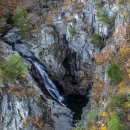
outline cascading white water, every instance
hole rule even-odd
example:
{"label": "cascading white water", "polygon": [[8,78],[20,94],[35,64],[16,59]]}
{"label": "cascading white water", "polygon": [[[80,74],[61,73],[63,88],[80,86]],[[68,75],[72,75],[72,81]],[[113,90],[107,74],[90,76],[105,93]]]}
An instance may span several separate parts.
{"label": "cascading white water", "polygon": [[31,60],[31,64],[32,64],[36,71],[36,76],[38,73],[41,82],[44,86],[50,95],[57,101],[61,104],[64,105],[62,102],[63,102],[64,98],[65,97],[61,96],[58,90],[55,85],[50,79],[44,69],[42,65],[37,62],[38,61]]}

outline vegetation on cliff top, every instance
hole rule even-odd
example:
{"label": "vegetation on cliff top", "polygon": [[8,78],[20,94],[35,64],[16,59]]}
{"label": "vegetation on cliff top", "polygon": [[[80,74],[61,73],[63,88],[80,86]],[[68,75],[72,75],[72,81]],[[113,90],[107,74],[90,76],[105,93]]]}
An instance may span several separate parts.
{"label": "vegetation on cliff top", "polygon": [[25,36],[25,34],[29,29],[29,25],[30,21],[27,17],[27,11],[25,10],[17,10],[19,9],[15,10],[13,14],[12,19],[14,22],[15,26],[17,26],[20,30],[20,34],[21,36]]}

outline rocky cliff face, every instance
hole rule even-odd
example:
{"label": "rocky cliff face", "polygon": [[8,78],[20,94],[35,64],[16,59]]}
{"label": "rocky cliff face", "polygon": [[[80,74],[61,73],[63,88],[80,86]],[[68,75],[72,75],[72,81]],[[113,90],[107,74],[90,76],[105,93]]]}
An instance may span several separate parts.
{"label": "rocky cliff face", "polygon": [[[104,38],[109,37],[109,30],[111,27],[107,25],[105,25],[98,21],[98,20],[95,15],[96,10],[94,5],[96,1],[84,2],[85,3],[78,2],[76,3],[64,1],[61,6],[56,9],[52,8],[52,10],[47,14],[51,14],[46,17],[46,18],[42,25],[40,25],[39,34],[33,33],[38,40],[39,44],[31,44],[32,48],[32,51],[34,51],[36,56],[40,58],[47,67],[51,74],[59,80],[65,87],[66,91],[68,91],[67,86],[69,87],[71,84],[71,87],[75,92],[86,91],[86,86],[91,85],[90,81],[89,83],[85,85],[85,89],[81,89],[84,88],[81,82],[83,82],[81,77],[80,72],[84,70],[84,68],[89,68],[89,71],[90,70],[94,69],[93,54],[96,52],[100,52],[100,50],[96,48],[91,44],[90,39],[93,33],[97,33],[104,37]],[[114,4],[112,5],[107,2],[105,2],[104,8],[108,9],[106,11],[110,16],[114,17],[116,16],[116,12],[115,11],[116,5]],[[69,29],[74,29],[75,33],[73,37]],[[91,77],[92,73],[90,75],[87,71],[86,77],[92,78]],[[83,87],[80,89],[79,85]],[[57,1],[57,5],[58,7],[58,3]],[[72,5],[69,4],[71,3]]]}
{"label": "rocky cliff face", "polygon": [[[52,78],[58,81],[63,87],[66,96],[73,93],[87,96],[88,91],[93,84],[95,80],[102,81],[107,85],[111,84],[107,74],[108,64],[96,66],[95,58],[95,54],[104,54],[105,50],[110,50],[116,54],[118,49],[120,37],[119,39],[110,38],[112,37],[112,28],[116,28],[120,25],[124,25],[124,20],[121,13],[117,14],[118,8],[117,3],[112,3],[108,0],[103,0],[102,2],[103,6],[102,7],[107,15],[112,18],[112,23],[110,19],[110,24],[104,24],[96,17],[96,13],[98,13],[98,8],[97,10],[95,6],[96,0],[82,1],[48,1],[46,2],[37,0],[36,2],[29,4],[25,6],[21,3],[17,6],[20,8],[29,10],[28,18],[31,18],[33,27],[29,35],[29,39],[23,39],[24,46],[33,52],[37,58],[38,58],[44,63],[47,68],[48,72]],[[70,121],[72,124],[72,114],[70,119],[69,115],[70,111],[67,109],[62,107],[55,103],[54,107],[52,100],[49,100],[49,108],[47,105],[42,99],[42,97],[45,97],[43,93],[39,88],[35,82],[29,82],[31,77],[30,74],[27,74],[28,83],[17,81],[16,85],[22,94],[27,88],[27,86],[30,86],[28,91],[34,92],[35,96],[31,97],[25,92],[25,96],[18,98],[18,92],[16,91],[14,95],[9,93],[13,91],[9,86],[11,85],[2,85],[1,88],[2,93],[1,98],[1,128],[3,129],[7,127],[8,130],[17,129],[25,129],[29,130],[34,129],[34,130],[40,128],[49,130],[53,129],[52,126],[52,119],[54,122],[54,127],[58,130],[62,129],[62,126],[65,126],[63,130],[70,130],[71,128]],[[100,91],[100,97],[94,97],[100,99],[98,106],[93,96],[93,89],[90,97],[91,99],[88,105],[84,110],[82,117],[81,124],[85,121],[87,117],[85,116],[88,108],[88,106],[92,108],[98,108],[104,110],[108,99],[107,95],[106,88]],[[106,46],[102,50],[95,47],[91,43],[91,37],[94,32],[102,36]],[[1,49],[4,52],[0,52],[2,59],[7,58],[7,52],[10,57],[13,52],[8,45],[1,43]],[[4,21],[2,27],[6,25]],[[61,113],[62,114],[57,116],[57,113]],[[23,123],[28,124],[23,126]],[[52,109],[50,115],[50,108]],[[10,120],[8,117],[10,114]],[[45,129],[43,127],[45,123]],[[7,89],[5,92],[5,87]],[[11,87],[14,89],[14,86]],[[4,57],[2,56],[4,53]],[[42,119],[42,123],[40,122]],[[63,124],[60,122],[64,122]]]}

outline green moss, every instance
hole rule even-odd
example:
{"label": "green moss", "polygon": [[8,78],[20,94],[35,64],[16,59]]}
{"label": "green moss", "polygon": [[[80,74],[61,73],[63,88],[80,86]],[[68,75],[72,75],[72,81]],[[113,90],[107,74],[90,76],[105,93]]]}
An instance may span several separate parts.
{"label": "green moss", "polygon": [[74,28],[69,28],[69,32],[70,36],[74,37],[76,34],[76,29]]}
{"label": "green moss", "polygon": [[90,39],[90,42],[95,46],[93,47],[101,48],[99,49],[103,48],[104,43],[103,40],[102,36],[98,35],[100,34],[94,33],[93,34]]}
{"label": "green moss", "polygon": [[121,77],[121,73],[120,68],[118,64],[110,64],[108,67],[108,72],[107,70],[108,74],[109,78],[110,78],[113,85],[118,85],[120,82],[122,78]]}

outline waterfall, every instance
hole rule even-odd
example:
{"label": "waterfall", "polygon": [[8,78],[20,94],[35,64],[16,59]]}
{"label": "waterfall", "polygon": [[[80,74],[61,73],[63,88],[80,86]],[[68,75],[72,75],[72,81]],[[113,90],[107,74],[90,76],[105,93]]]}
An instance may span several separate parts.
{"label": "waterfall", "polygon": [[50,79],[47,74],[42,65],[37,62],[38,61],[33,61],[33,60],[28,58],[28,59],[31,63],[33,65],[33,69],[34,68],[36,73],[35,73],[37,77],[41,83],[42,84],[43,84],[50,95],[57,101],[61,104],[64,105],[62,102],[64,101],[64,97],[60,95],[59,91],[58,90],[54,84]]}
{"label": "waterfall", "polygon": [[10,45],[12,45],[14,50],[16,51],[24,58],[28,61],[34,70],[35,71],[35,75],[38,79],[43,87],[45,87],[46,90],[53,99],[54,99],[59,103],[64,106],[65,106],[63,102],[64,101],[64,97],[59,93],[59,91],[55,85],[51,80],[48,75],[46,71],[46,68],[43,63],[41,63],[39,59],[36,58],[32,52],[24,48],[24,46],[22,46],[22,42],[20,41],[20,37],[15,33],[11,31],[12,32],[7,33],[4,37],[5,38],[3,38],[5,42],[6,42]]}

